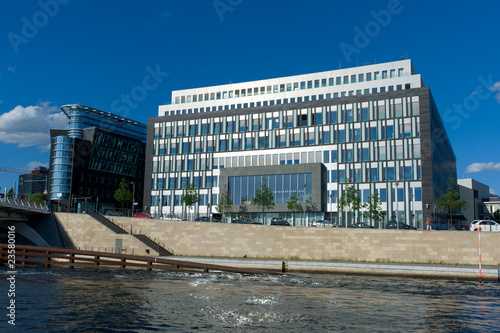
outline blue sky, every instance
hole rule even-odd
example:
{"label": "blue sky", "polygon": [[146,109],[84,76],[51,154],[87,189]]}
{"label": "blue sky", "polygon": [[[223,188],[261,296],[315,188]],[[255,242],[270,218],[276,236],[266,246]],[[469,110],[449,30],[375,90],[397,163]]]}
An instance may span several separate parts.
{"label": "blue sky", "polygon": [[[0,167],[31,169],[38,165],[48,166],[49,129],[68,126],[60,110],[61,105],[77,103],[112,112],[146,123],[148,117],[157,116],[158,105],[170,103],[171,91],[175,90],[309,73],[397,60],[402,56],[411,59],[416,70],[431,89],[456,154],[458,177],[471,177],[490,186],[495,193],[500,193],[500,69],[498,62],[500,51],[498,20],[500,2],[391,0],[387,1],[297,1],[293,0],[121,1],[42,0],[38,1],[1,1],[0,9]],[[151,71],[158,73],[157,84],[143,95],[126,103],[126,96],[139,86]],[[18,180],[19,174],[0,172],[0,186],[11,188]]]}

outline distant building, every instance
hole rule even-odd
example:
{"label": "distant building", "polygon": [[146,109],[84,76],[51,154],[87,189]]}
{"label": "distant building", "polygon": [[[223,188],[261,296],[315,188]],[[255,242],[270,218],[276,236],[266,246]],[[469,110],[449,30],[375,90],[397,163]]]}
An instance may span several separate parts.
{"label": "distant building", "polygon": [[[51,130],[50,181],[50,199],[53,205],[53,210],[62,211],[72,211],[98,208],[101,213],[119,206],[113,196],[122,178],[126,179],[132,185],[131,190],[135,191],[135,202],[139,202],[138,207],[142,207],[142,197],[144,177],[145,144],[146,136],[146,125],[136,121],[111,113],[76,104],[62,106],[61,108],[69,120],[70,130]],[[131,205],[124,208],[131,208]]]}
{"label": "distant building", "polygon": [[32,171],[28,174],[24,174],[19,176],[18,197],[24,199],[28,199],[32,195],[36,193],[44,193],[47,187],[47,185],[49,170],[42,166],[40,166]]}
{"label": "distant building", "polygon": [[[496,208],[494,201],[491,201],[487,207],[486,202],[490,201],[490,197],[496,197],[490,193],[490,189],[489,186],[470,178],[458,179],[457,182],[459,189],[460,198],[467,201],[468,207],[461,210],[468,222],[480,219],[490,219],[491,209]],[[500,210],[500,203],[498,206]]]}
{"label": "distant building", "polygon": [[[371,194],[378,194],[387,220],[398,220],[422,229],[424,221],[433,213],[435,200],[446,192],[448,176],[456,177],[456,158],[430,90],[415,71],[409,59],[392,62],[286,77],[182,90],[172,92],[172,104],[159,106],[158,117],[148,119],[148,133],[144,200],[152,215],[181,214],[187,211],[180,200],[188,184],[193,184],[201,200],[194,210],[199,215],[214,214],[221,195],[227,193],[233,204],[231,218],[241,215],[261,222],[264,214],[250,203],[264,178],[274,195],[276,206],[265,214],[267,225],[273,217],[283,217],[291,221],[292,214],[287,207],[287,201],[294,192],[304,199],[305,214],[297,214],[295,225],[304,226],[315,219],[330,218],[345,225],[345,216],[339,214],[338,201],[347,186],[353,185],[365,204]],[[355,220],[373,223],[356,211]]]}

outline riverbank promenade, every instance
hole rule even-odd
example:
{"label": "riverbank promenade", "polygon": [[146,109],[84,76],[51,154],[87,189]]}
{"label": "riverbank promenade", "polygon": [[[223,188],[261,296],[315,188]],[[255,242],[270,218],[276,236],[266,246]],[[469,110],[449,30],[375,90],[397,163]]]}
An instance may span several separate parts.
{"label": "riverbank promenade", "polygon": [[[236,267],[258,269],[275,271],[281,270],[285,264],[285,272],[291,272],[348,274],[367,275],[376,275],[399,276],[429,278],[457,279],[458,280],[475,280],[479,281],[479,266],[445,265],[419,264],[383,263],[353,262],[290,260],[287,257],[282,260],[262,259],[249,259],[193,257],[170,256],[167,258],[202,263]],[[500,282],[500,267],[496,267],[488,266],[481,269],[481,281],[493,281]]]}

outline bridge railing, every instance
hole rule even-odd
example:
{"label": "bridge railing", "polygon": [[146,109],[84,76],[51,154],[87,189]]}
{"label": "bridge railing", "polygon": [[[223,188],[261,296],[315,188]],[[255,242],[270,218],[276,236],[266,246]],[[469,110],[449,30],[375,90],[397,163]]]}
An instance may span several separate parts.
{"label": "bridge railing", "polygon": [[267,271],[247,268],[234,267],[162,258],[156,257],[131,255],[92,251],[21,245],[16,244],[14,250],[16,258],[12,257],[12,245],[6,244],[0,244],[0,265],[7,264],[12,271],[18,266],[38,265],[45,265],[46,267],[57,266],[66,266],[70,268],[81,267],[106,267],[117,266],[123,268],[132,267],[150,270],[156,269],[163,270],[203,270],[204,272],[215,271],[231,272],[247,274],[277,274],[278,272]]}
{"label": "bridge railing", "polygon": [[31,203],[27,200],[10,198],[6,197],[2,198],[0,198],[0,203],[2,204],[11,206],[16,207],[20,207],[30,209],[41,210],[46,211],[50,210],[46,204],[43,204]]}

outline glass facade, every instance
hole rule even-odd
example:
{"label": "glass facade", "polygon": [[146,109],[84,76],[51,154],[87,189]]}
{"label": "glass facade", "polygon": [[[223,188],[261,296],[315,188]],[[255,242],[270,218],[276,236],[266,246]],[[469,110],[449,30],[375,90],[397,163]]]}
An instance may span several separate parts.
{"label": "glass facade", "polygon": [[273,193],[275,204],[286,204],[291,196],[295,193],[300,197],[310,198],[312,194],[312,175],[309,173],[303,173],[299,174],[280,174],[266,175],[229,177],[228,195],[234,205],[251,204],[252,199],[255,197],[255,191],[260,188],[264,178],[266,180],[267,187],[270,188]]}
{"label": "glass facade", "polygon": [[64,210],[74,209],[77,201],[82,199],[95,208],[98,204],[101,211],[114,210],[117,203],[113,195],[123,177],[130,183],[134,183],[135,200],[138,204],[138,209],[142,210],[142,199],[145,157],[146,125],[120,116],[81,105],[74,104],[60,107],[70,120],[70,127],[68,131],[58,130],[51,130],[50,198],[57,206],[53,209]]}

